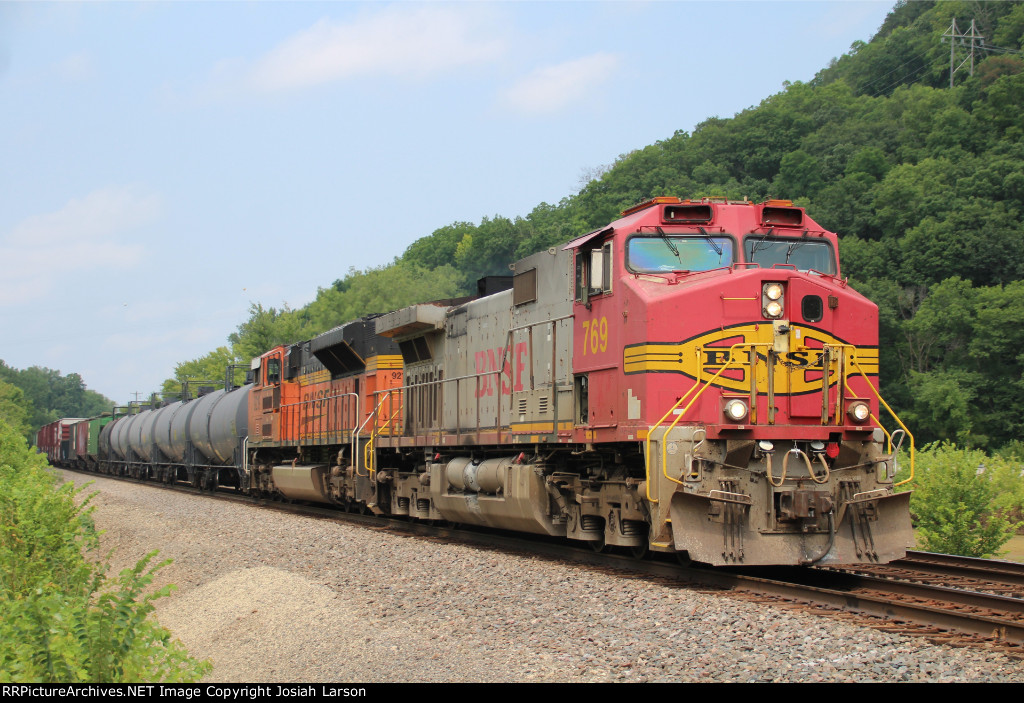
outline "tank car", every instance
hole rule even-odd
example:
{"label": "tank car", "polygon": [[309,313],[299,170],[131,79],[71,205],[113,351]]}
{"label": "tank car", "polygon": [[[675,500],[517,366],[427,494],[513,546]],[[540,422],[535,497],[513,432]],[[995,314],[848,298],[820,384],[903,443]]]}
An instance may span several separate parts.
{"label": "tank car", "polygon": [[[308,341],[276,347],[252,361],[249,375],[252,381],[240,387],[213,390],[196,398],[167,403],[160,407],[136,405],[120,409],[120,415],[105,428],[99,440],[104,458],[100,471],[169,483],[184,482],[200,488],[230,487],[257,496],[333,503],[354,505],[354,486],[325,480],[325,472],[338,476],[337,466],[343,459],[351,465],[353,456],[390,423],[386,418],[401,409],[401,399],[385,396],[376,408],[371,404],[378,389],[402,388],[402,360],[393,341],[375,334],[373,317],[349,322]],[[371,418],[383,426],[367,427]]]}
{"label": "tank car", "polygon": [[167,403],[160,407],[136,405],[120,409],[123,413],[104,427],[99,435],[100,471],[169,483],[181,481],[199,487],[229,486],[243,491],[247,490],[244,476],[245,442],[248,432],[249,393],[251,384],[238,387],[228,387],[203,394],[196,398]]}

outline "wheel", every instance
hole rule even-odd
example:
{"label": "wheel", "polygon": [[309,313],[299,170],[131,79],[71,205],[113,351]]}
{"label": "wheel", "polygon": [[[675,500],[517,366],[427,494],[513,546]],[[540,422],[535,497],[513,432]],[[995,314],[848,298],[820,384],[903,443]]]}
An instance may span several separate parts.
{"label": "wheel", "polygon": [[605,551],[606,545],[603,535],[600,539],[590,540],[587,543],[590,547],[595,553],[601,553]]}
{"label": "wheel", "polygon": [[681,566],[686,567],[690,567],[693,563],[691,558],[688,552],[684,550],[676,551],[676,557],[677,561]]}
{"label": "wheel", "polygon": [[633,558],[638,559],[644,559],[647,555],[649,551],[649,546],[647,542],[644,542],[643,544],[628,548],[630,553]]}

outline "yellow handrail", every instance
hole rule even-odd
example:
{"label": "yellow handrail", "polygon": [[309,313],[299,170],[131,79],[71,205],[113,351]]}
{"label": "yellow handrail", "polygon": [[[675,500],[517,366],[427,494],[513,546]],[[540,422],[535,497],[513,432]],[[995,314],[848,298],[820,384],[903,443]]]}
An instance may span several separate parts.
{"label": "yellow handrail", "polygon": [[[851,360],[863,379],[879,401],[891,415],[902,430],[903,429],[910,441],[910,464],[911,470],[910,475],[906,480],[893,484],[894,487],[904,485],[913,480],[915,473],[915,441],[913,435],[882,397],[878,391],[870,381],[867,375],[860,366],[855,356],[851,356]],[[849,387],[848,379],[843,378],[844,386],[853,394],[853,390]],[[881,422],[877,423],[881,426]]]}
{"label": "yellow handrail", "polygon": [[[662,417],[648,432],[645,442],[645,469],[647,500],[652,503],[659,503],[661,499],[653,499],[650,494],[650,448],[651,434],[686,400],[689,395],[699,388],[701,388],[694,396],[673,422],[662,434],[662,465],[665,478],[680,485],[685,485],[680,481],[667,475],[667,446],[664,440],[667,435],[678,423],[704,391],[727,369],[733,364],[733,350],[743,347],[771,346],[771,343],[756,343],[740,342],[730,347],[728,359],[714,376],[702,383],[698,380]],[[698,379],[701,374],[702,368],[698,373]]]}
{"label": "yellow handrail", "polygon": [[[675,427],[697,399],[732,363],[732,359],[733,351],[738,347],[746,347],[752,349],[759,347],[771,347],[772,343],[755,343],[741,342],[730,347],[729,354],[729,360],[722,367],[712,378],[705,382],[700,391],[696,394],[668,428],[665,429],[662,436],[662,465],[665,478],[680,485],[684,485],[683,482],[671,477],[667,474],[667,443],[664,441],[668,434]],[[749,411],[754,413],[754,408]],[[754,373],[753,367],[750,373]]]}
{"label": "yellow handrail", "polygon": [[[369,412],[367,417],[355,432],[361,433],[363,428],[369,423],[371,419],[375,419],[381,407],[390,394],[390,390],[384,392],[382,397],[373,410]],[[373,469],[369,467],[373,462],[369,462],[368,447],[373,444],[374,435],[374,431],[371,427],[370,437],[366,445],[364,445],[364,465],[368,470],[366,476],[371,476]],[[360,476],[358,469],[357,455],[353,455],[354,468],[356,475]]]}
{"label": "yellow handrail", "polygon": [[[394,412],[384,423],[381,427],[377,427],[376,422],[371,430],[370,437],[364,447],[364,465],[368,472],[368,476],[373,477],[376,471],[373,456],[372,449],[375,443],[376,436],[380,435],[403,410],[403,405],[400,401],[397,408]],[[384,392],[384,396],[378,404],[376,410],[379,410],[385,400],[391,397],[396,389],[390,389]]]}

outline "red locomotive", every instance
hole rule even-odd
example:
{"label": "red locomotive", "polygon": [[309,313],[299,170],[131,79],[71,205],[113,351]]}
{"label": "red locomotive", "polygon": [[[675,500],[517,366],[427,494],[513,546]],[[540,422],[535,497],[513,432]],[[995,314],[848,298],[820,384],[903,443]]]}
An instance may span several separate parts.
{"label": "red locomotive", "polygon": [[[477,299],[424,304],[348,323],[309,341],[275,348],[252,362],[252,385],[120,419],[103,429],[113,441],[105,469],[353,507],[382,513],[555,535],[644,554],[651,548],[718,565],[882,562],[900,557],[913,542],[907,494],[894,492],[895,458],[906,428],[889,435],[879,424],[877,308],[840,279],[837,238],[788,201],[742,202],[657,198],[632,208],[606,227],[514,263],[511,287]],[[130,421],[139,431],[116,427]]]}

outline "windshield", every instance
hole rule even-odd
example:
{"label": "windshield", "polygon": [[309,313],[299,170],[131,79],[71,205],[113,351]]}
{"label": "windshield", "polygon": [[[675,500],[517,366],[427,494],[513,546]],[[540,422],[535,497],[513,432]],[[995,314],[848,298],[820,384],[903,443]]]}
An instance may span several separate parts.
{"label": "windshield", "polygon": [[836,272],[832,249],[828,242],[819,240],[795,239],[782,239],[762,237],[748,237],[744,244],[747,261],[759,264],[762,267],[768,268],[776,264],[789,264],[804,272],[811,269],[833,276]]}
{"label": "windshield", "polygon": [[692,236],[673,236],[633,237],[627,241],[627,265],[630,270],[637,273],[656,273],[676,271],[703,271],[732,265],[734,261],[734,243],[730,237]]}

